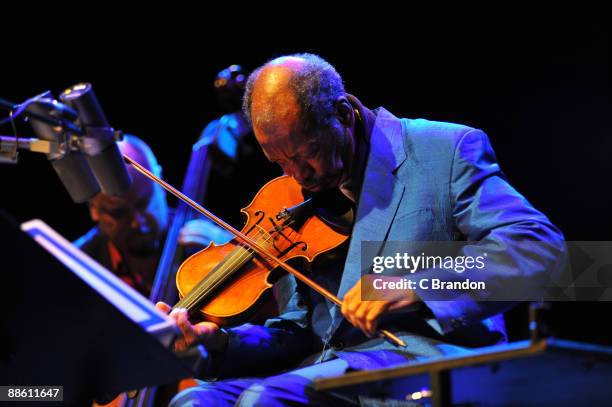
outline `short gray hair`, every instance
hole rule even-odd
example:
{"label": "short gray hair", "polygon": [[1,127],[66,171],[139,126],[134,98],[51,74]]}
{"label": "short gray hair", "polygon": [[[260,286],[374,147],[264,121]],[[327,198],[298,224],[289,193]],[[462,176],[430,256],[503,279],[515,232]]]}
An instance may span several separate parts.
{"label": "short gray hair", "polygon": [[[306,129],[320,129],[329,126],[336,112],[335,102],[338,97],[346,95],[342,79],[333,66],[319,56],[308,53],[300,53],[284,56],[303,59],[305,63],[301,69],[294,74],[290,80],[289,85],[297,101],[301,114],[301,121]],[[275,58],[253,71],[248,79],[243,100],[243,111],[249,122],[253,125],[253,119],[251,115],[252,99],[252,94],[254,83],[263,69],[269,66],[279,58]]]}

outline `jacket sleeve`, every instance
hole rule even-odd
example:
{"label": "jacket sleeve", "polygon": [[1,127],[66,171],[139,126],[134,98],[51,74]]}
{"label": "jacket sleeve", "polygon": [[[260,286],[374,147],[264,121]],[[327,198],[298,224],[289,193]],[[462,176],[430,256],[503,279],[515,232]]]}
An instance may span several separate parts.
{"label": "jacket sleeve", "polygon": [[293,366],[309,354],[312,341],[310,337],[311,332],[308,326],[307,307],[303,304],[294,277],[287,274],[276,283],[274,289],[280,316],[267,320],[264,325],[245,324],[226,330],[229,336],[228,345],[224,352],[210,352],[209,359],[204,375],[207,379],[214,378],[243,377],[250,375],[260,375],[266,373],[276,372]]}
{"label": "jacket sleeve", "polygon": [[[561,231],[552,224],[546,216],[536,209],[508,183],[498,164],[493,150],[485,133],[479,130],[471,129],[461,136],[455,148],[450,179],[450,205],[455,226],[468,242],[457,255],[474,256],[486,256],[486,268],[475,277],[486,284],[486,290],[443,290],[443,294],[437,293],[435,299],[428,290],[416,289],[418,295],[429,307],[445,332],[477,322],[508,309],[518,301],[532,299],[538,295],[553,273],[558,273],[565,259],[565,246]],[[419,278],[439,279],[443,281],[464,281],[466,276],[442,269],[429,269],[418,273]]]}

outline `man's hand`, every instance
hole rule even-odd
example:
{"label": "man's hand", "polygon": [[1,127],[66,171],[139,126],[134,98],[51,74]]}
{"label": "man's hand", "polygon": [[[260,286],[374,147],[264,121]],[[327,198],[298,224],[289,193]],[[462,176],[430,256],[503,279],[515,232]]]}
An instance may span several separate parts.
{"label": "man's hand", "polygon": [[197,246],[206,247],[212,241],[219,245],[228,242],[233,237],[230,233],[219,227],[211,221],[207,219],[194,219],[184,224],[179,233],[178,242],[183,246]]}
{"label": "man's hand", "polygon": [[172,309],[169,305],[162,302],[158,302],[155,307],[165,313],[170,312],[169,316],[174,319],[181,333],[180,337],[175,340],[174,347],[176,351],[182,351],[194,344],[203,344],[208,350],[215,351],[219,351],[224,349],[227,343],[227,339],[226,334],[222,332],[217,324],[210,322],[201,322],[194,325],[189,322],[187,309],[182,308]]}
{"label": "man's hand", "polygon": [[[360,329],[368,336],[371,337],[376,333],[377,328],[378,318],[383,314],[405,308],[413,304],[417,299],[416,294],[411,290],[386,290],[384,291],[374,290],[372,282],[374,278],[380,278],[379,276],[365,275],[357,284],[347,292],[343,299],[343,304],[341,310],[343,315],[351,324]],[[394,277],[385,277],[385,279],[390,279]]]}

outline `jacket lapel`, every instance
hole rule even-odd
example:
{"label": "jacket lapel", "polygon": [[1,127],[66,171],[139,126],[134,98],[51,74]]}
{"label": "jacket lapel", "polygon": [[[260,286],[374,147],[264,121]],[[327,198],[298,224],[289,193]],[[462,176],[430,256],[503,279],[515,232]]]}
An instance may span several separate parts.
{"label": "jacket lapel", "polygon": [[[380,247],[386,236],[404,192],[404,186],[395,179],[394,171],[407,159],[403,143],[402,128],[400,120],[384,109],[380,107],[370,138],[370,147],[357,209],[355,224],[353,228],[346,261],[337,295],[342,300],[343,296],[359,281],[361,274],[361,241],[377,241]],[[339,307],[334,306],[331,312],[333,318],[329,336],[336,330],[343,318]]]}

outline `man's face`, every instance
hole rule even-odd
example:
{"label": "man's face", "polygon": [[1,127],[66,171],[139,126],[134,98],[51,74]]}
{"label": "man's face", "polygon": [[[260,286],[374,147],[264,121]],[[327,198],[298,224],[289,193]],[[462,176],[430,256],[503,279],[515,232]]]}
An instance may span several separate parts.
{"label": "man's face", "polygon": [[100,193],[91,201],[91,217],[97,222],[103,234],[107,237],[123,252],[137,256],[145,256],[155,253],[161,244],[161,236],[167,225],[167,206],[164,194],[159,187],[139,174],[132,174],[133,183],[127,193],[117,196],[110,196]]}
{"label": "man's face", "polygon": [[323,129],[309,131],[305,131],[297,116],[284,115],[271,130],[266,131],[262,129],[255,128],[255,133],[264,153],[270,161],[278,163],[286,174],[292,177],[305,189],[314,192],[337,187],[348,178],[354,149],[353,131],[352,126],[345,126],[339,118],[335,118],[332,124]]}

